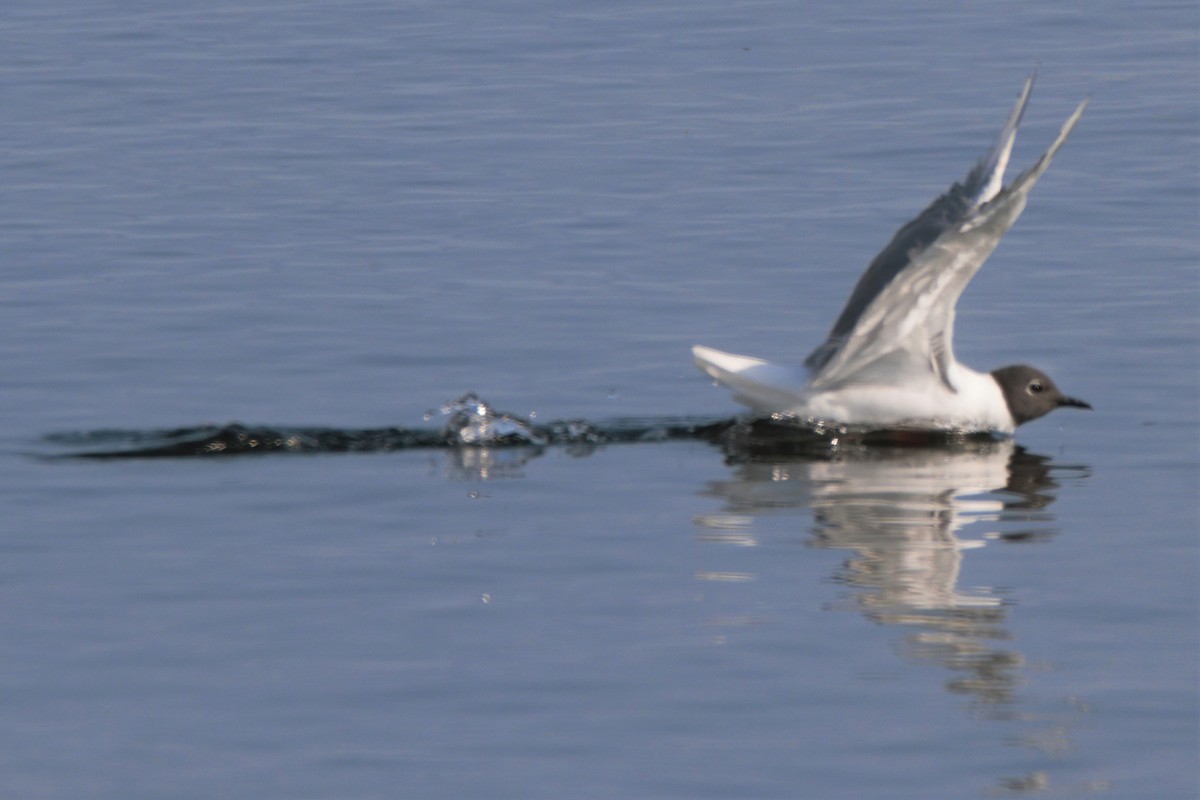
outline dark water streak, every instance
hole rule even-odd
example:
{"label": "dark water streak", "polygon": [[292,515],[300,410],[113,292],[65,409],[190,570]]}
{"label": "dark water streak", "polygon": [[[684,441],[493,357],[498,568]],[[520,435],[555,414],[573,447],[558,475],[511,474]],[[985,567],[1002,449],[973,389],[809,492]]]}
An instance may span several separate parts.
{"label": "dark water streak", "polygon": [[45,443],[59,450],[52,457],[104,459],[204,457],[280,453],[355,453],[427,449],[449,449],[568,446],[586,451],[602,445],[643,442],[702,441],[720,447],[730,459],[777,456],[826,457],[869,448],[926,447],[978,448],[995,443],[994,436],[895,430],[855,430],[778,417],[689,418],[685,417],[621,418],[605,421],[561,420],[539,425],[495,410],[471,393],[441,408],[447,420],[442,428],[355,428],[248,426],[236,423],[155,430],[104,430],[51,434],[44,438]]}
{"label": "dark water streak", "polygon": [[465,443],[457,430],[392,427],[355,429],[349,428],[248,426],[238,423],[186,427],[164,430],[110,430],[48,435],[46,443],[76,450],[57,455],[93,459],[156,458],[246,455],[272,453],[362,453],[434,448],[485,447],[537,447],[574,444],[595,445],[626,442],[688,439],[715,440],[734,423],[730,420],[709,422],[614,421],[603,427],[571,422],[555,422],[545,426],[529,426],[532,437],[520,431]]}

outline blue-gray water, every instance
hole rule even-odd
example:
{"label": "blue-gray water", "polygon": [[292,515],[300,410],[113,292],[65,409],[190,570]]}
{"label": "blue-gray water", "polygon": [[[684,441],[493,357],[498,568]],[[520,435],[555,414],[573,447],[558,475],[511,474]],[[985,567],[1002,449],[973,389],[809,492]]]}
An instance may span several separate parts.
{"label": "blue-gray water", "polygon": [[[557,3],[61,3],[10,7],[0,25],[0,217],[3,368],[0,372],[0,795],[24,798],[865,798],[1012,796],[1195,797],[1197,790],[1198,260],[1198,11],[1193,3]],[[862,268],[896,228],[964,172],[991,142],[1027,72],[1041,70],[1014,160],[1029,164],[1084,94],[1094,101],[1017,224],[959,304],[957,356],[978,368],[1029,360],[1097,410],[1059,412],[1020,431],[1014,447],[742,459],[702,440],[610,445],[116,461],[42,460],[49,435],[226,424],[347,428],[438,426],[426,413],[472,390],[503,410],[536,419],[721,418],[737,409],[689,364],[693,342],[797,362],[824,334]]]}

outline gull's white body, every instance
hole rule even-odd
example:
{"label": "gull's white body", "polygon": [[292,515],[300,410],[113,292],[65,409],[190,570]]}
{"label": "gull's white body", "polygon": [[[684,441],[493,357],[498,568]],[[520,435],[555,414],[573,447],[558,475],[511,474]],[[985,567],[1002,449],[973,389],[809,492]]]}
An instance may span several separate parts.
{"label": "gull's white body", "polygon": [[780,413],[826,423],[882,428],[907,428],[1012,433],[1018,423],[995,376],[962,366],[954,357],[952,343],[956,303],[969,282],[1024,209],[1027,196],[1081,116],[1086,101],[1071,115],[1046,154],[1005,188],[1002,179],[1033,84],[1029,78],[993,149],[968,175],[897,233],[866,270],[826,340],[807,357],[804,367],[786,367],[701,346],[693,347],[694,362],[707,374],[733,391],[735,399],[761,413]]}
{"label": "gull's white body", "polygon": [[956,362],[951,366],[949,377],[957,391],[951,391],[932,372],[922,373],[902,382],[874,383],[854,383],[832,390],[809,390],[809,376],[804,370],[774,365],[757,358],[732,354],[697,345],[692,351],[697,365],[715,380],[731,389],[737,401],[763,414],[778,413],[821,421],[838,422],[882,428],[914,427],[939,430],[1013,432],[1015,426],[999,387],[991,375],[979,373]]}

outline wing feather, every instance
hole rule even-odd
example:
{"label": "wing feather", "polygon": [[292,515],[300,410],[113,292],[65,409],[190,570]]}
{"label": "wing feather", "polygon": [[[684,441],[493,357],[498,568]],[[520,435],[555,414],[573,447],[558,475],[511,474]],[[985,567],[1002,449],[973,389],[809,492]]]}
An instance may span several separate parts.
{"label": "wing feather", "polygon": [[984,202],[996,196],[999,192],[1018,128],[1028,102],[1036,75],[1031,75],[1026,81],[1011,113],[989,153],[974,166],[963,181],[954,185],[913,219],[899,229],[888,244],[873,260],[859,280],[825,341],[806,358],[805,366],[814,372],[821,370],[841,347],[860,323],[866,310],[893,281],[910,267],[913,260],[943,234],[965,219]]}
{"label": "wing feather", "polygon": [[995,191],[992,184],[999,185],[1032,84],[1031,75],[994,148],[961,183],[954,186],[914,220],[901,229],[865,273],[827,340],[810,355],[805,364],[814,372],[810,389],[821,389],[845,383],[879,379],[881,373],[920,368],[933,371],[953,391],[948,366],[954,362],[952,341],[955,306],[962,292],[1023,211],[1027,197],[1077,123],[1088,101],[1084,100],[1069,117],[1049,149],[1008,187]]}

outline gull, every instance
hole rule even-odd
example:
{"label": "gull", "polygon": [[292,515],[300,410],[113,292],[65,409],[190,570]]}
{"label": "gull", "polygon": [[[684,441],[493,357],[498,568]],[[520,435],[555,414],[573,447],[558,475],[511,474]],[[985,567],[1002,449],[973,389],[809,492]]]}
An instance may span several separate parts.
{"label": "gull", "polygon": [[1007,366],[982,374],[956,361],[952,347],[955,307],[964,289],[1023,211],[1029,193],[1076,125],[1089,101],[1084,99],[1066,121],[1048,150],[1029,168],[1004,187],[1004,175],[1036,75],[1028,77],[1013,110],[990,152],[960,181],[900,229],[866,269],[825,341],[809,354],[802,367],[779,366],[755,357],[733,354],[698,345],[693,348],[695,364],[717,382],[733,390],[735,400],[762,414],[798,419],[815,426],[843,426],[879,430],[922,430],[1011,435],[1017,427],[1060,407],[1092,408],[1088,403],[1065,395],[1045,373],[1028,365]]}

